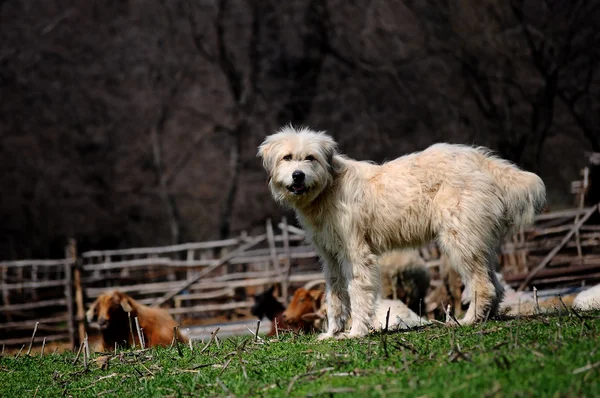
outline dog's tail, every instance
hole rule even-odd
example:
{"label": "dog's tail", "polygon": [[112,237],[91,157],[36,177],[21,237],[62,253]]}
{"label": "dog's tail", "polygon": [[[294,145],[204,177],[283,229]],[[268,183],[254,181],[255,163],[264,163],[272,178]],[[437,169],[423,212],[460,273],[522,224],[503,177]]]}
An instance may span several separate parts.
{"label": "dog's tail", "polygon": [[545,184],[539,176],[533,173],[522,170],[510,162],[496,157],[488,157],[486,162],[489,170],[495,179],[502,192],[503,199],[505,206],[505,215],[509,230],[514,230],[532,224],[534,220],[534,216],[542,211],[546,203],[546,191]]}

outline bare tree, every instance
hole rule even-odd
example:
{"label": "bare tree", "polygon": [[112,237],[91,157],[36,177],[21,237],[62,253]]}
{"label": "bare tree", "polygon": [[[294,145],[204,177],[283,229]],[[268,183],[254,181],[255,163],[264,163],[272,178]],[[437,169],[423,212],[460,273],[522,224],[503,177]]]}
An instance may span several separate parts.
{"label": "bare tree", "polygon": [[[557,115],[557,101],[566,102],[564,88],[573,87],[573,76],[591,76],[597,68],[595,51],[584,52],[580,45],[593,42],[596,29],[593,18],[598,2],[548,2],[527,6],[525,1],[504,2],[495,0],[487,0],[479,3],[461,2],[452,5],[443,3],[433,7],[428,3],[415,3],[411,8],[421,22],[431,60],[443,65],[444,80],[433,78],[437,87],[429,86],[431,95],[440,94],[453,107],[459,108],[459,113],[453,122],[464,128],[472,126],[492,132],[498,141],[497,145],[504,155],[532,170],[539,171],[542,149],[549,135],[558,133],[557,125],[563,114]],[[568,106],[580,132],[594,149],[598,146],[598,132],[593,132],[574,109]],[[431,74],[431,68],[423,68],[427,79]]]}

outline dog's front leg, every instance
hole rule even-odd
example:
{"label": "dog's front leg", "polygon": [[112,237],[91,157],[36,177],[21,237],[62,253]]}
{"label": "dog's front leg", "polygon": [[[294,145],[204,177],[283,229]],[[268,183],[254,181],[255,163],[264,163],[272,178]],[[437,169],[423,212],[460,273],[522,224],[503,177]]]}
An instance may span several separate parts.
{"label": "dog's front leg", "polygon": [[326,254],[321,254],[323,265],[326,284],[327,320],[328,323],[326,332],[319,335],[318,339],[322,340],[334,337],[340,332],[344,330],[350,311],[350,298],[348,294],[348,276],[339,260],[333,256]]}
{"label": "dog's front leg", "polygon": [[375,313],[375,306],[381,284],[379,267],[373,256],[369,254],[362,257],[357,257],[352,260],[352,276],[350,282],[349,289],[351,305],[351,310],[352,326],[350,332],[345,337],[353,338],[367,335],[372,324]]}

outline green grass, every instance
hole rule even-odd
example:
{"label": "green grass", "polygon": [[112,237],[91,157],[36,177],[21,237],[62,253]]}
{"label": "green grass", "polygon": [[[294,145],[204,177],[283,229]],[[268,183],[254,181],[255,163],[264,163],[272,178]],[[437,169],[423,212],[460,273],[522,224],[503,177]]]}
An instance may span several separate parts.
{"label": "green grass", "polygon": [[115,396],[121,397],[176,396],[280,396],[415,397],[469,397],[500,396],[589,397],[600,396],[600,312],[585,314],[585,324],[573,315],[554,315],[530,319],[490,321],[483,326],[455,328],[433,325],[420,330],[401,333],[373,334],[363,339],[317,342],[314,336],[293,336],[287,333],[278,340],[255,342],[251,336],[224,339],[212,344],[203,352],[204,345],[198,342],[191,353],[188,346],[181,346],[182,357],[176,349],[159,348],[144,351],[128,350],[110,359],[108,369],[101,369],[93,362],[85,371],[82,358],[73,366],[74,353],[17,358],[13,355],[0,358],[0,397]]}

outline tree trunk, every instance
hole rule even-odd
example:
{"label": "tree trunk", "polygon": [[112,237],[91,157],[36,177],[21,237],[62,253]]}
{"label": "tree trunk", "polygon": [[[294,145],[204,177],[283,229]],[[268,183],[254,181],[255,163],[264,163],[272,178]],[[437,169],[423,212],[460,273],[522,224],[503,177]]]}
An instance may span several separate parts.
{"label": "tree trunk", "polygon": [[175,199],[169,192],[162,164],[162,149],[159,138],[158,133],[156,128],[153,128],[151,134],[151,139],[153,151],[153,159],[156,175],[158,187],[158,192],[167,214],[172,245],[180,243],[180,234],[181,228],[180,223],[180,219]]}
{"label": "tree trunk", "polygon": [[241,122],[232,133],[233,143],[231,148],[229,168],[230,168],[229,178],[230,184],[226,194],[224,204],[221,212],[219,234],[221,239],[225,239],[229,236],[231,229],[231,223],[233,212],[235,199],[238,188],[239,177],[241,170],[241,159],[240,155],[241,145],[241,131],[245,130],[246,126],[246,122]]}

